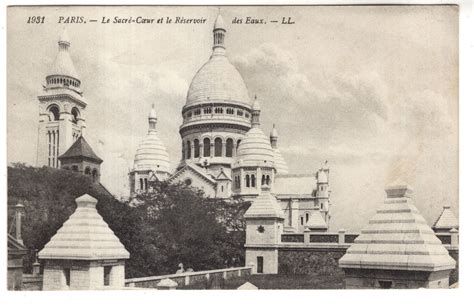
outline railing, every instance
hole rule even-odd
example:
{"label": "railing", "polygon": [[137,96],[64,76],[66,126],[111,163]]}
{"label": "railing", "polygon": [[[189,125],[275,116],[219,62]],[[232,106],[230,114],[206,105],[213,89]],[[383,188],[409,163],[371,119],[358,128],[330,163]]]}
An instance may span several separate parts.
{"label": "railing", "polygon": [[[298,244],[309,244],[313,245],[322,244],[352,244],[359,235],[359,233],[346,233],[344,229],[340,229],[337,233],[333,232],[330,233],[326,232],[323,233],[319,232],[314,232],[306,231],[303,233],[285,233],[281,235],[281,243]],[[455,229],[448,232],[438,233],[434,234],[439,238],[443,245],[450,248],[458,248],[459,235],[457,230]]]}
{"label": "railing", "polygon": [[125,287],[157,288],[158,283],[163,280],[169,279],[177,283],[178,288],[201,282],[206,282],[218,278],[227,279],[235,277],[247,276],[251,274],[251,267],[238,267],[236,268],[231,268],[193,272],[188,272],[176,274],[135,278],[125,279]]}

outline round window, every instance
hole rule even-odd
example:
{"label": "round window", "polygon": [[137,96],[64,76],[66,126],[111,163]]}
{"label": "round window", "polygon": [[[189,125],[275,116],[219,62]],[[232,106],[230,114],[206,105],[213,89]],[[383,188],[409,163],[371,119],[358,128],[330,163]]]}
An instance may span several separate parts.
{"label": "round window", "polygon": [[192,180],[190,178],[186,178],[188,179],[184,179],[186,180],[184,181],[187,186],[188,184],[188,186],[192,184]]}

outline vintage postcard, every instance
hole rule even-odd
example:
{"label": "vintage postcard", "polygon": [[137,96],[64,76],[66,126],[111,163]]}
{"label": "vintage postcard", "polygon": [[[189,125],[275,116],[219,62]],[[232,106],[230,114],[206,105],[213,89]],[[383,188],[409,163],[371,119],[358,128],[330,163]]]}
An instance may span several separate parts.
{"label": "vintage postcard", "polygon": [[457,288],[459,271],[458,171],[459,6],[455,5],[208,6],[19,6],[8,6],[6,27],[7,185],[8,290],[34,291],[47,290],[290,289],[388,289]]}

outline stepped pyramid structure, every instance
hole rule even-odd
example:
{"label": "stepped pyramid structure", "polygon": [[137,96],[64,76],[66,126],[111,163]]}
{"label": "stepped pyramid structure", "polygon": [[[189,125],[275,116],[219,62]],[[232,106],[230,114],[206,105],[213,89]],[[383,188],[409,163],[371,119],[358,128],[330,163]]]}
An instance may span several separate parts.
{"label": "stepped pyramid structure", "polygon": [[99,289],[106,287],[119,288],[124,287],[124,260],[129,258],[129,253],[105,222],[96,209],[97,200],[86,194],[76,199],[78,206],[76,210],[39,253],[39,259],[45,261],[43,280],[43,290],[76,290]]}
{"label": "stepped pyramid structure", "polygon": [[346,275],[346,288],[449,288],[449,272],[455,268],[455,260],[450,257],[446,249],[414,205],[412,198],[412,189],[406,184],[396,184],[386,188],[387,197],[383,206],[378,209],[376,215],[370,219],[369,223],[339,261],[339,265],[344,271]]}
{"label": "stepped pyramid structure", "polygon": [[458,229],[459,227],[459,222],[457,218],[452,211],[449,205],[443,207],[443,210],[438,218],[432,227],[435,232],[448,232],[452,229]]}

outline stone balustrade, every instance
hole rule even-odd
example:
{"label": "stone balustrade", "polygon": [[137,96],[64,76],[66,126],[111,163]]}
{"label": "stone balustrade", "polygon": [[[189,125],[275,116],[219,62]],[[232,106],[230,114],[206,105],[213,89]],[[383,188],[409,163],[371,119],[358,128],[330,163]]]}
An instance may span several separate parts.
{"label": "stone balustrade", "polygon": [[[352,244],[359,234],[354,232],[346,232],[343,228],[337,232],[316,232],[307,230],[303,233],[283,233],[281,236],[281,244],[307,245],[320,245],[324,244],[337,245],[348,245]],[[459,233],[455,228],[448,232],[435,233],[445,247],[449,249],[457,249],[459,245]]]}
{"label": "stone balustrade", "polygon": [[161,281],[168,279],[176,283],[178,288],[201,282],[206,282],[216,278],[229,279],[229,278],[247,276],[251,274],[251,267],[238,267],[234,268],[229,268],[213,270],[193,272],[187,272],[183,273],[166,275],[145,277],[126,279],[125,282],[126,287],[154,288],[161,289],[158,285]]}

